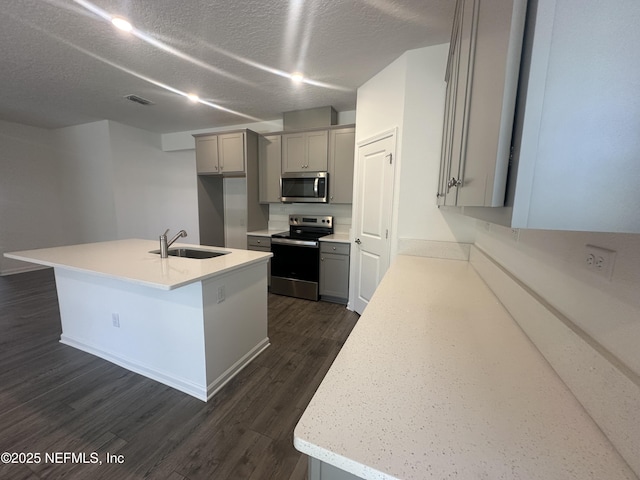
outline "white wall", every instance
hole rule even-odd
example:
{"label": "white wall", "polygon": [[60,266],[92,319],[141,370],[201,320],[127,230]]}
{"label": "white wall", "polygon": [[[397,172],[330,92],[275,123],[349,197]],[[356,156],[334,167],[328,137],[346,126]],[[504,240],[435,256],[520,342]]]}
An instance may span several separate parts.
{"label": "white wall", "polygon": [[402,137],[402,157],[400,161],[400,173],[398,219],[398,238],[403,239],[424,239],[433,241],[473,243],[475,234],[475,222],[456,214],[443,214],[437,206],[436,195],[438,188],[446,84],[444,78],[449,46],[444,44],[410,51],[405,54],[407,60],[405,102]]}
{"label": "white wall", "polygon": [[63,187],[62,200],[70,223],[65,226],[71,233],[75,243],[85,243],[109,240],[116,238],[116,218],[113,194],[113,168],[111,160],[112,156],[109,139],[109,123],[105,120],[82,125],[59,129],[52,131],[55,146],[58,153],[58,166],[63,176]]}
{"label": "white wall", "polygon": [[[199,231],[197,216],[196,170],[193,152],[162,152],[160,135],[105,120],[51,131],[0,121],[0,164],[2,169],[0,179],[0,252],[111,240],[121,238],[157,238],[167,227],[174,231],[185,229],[189,234],[185,243],[197,242]],[[14,273],[32,268],[29,264],[1,257],[0,274]]]}
{"label": "white wall", "polygon": [[451,242],[472,243],[475,235],[475,221],[453,214],[445,214],[438,209],[436,202],[439,174],[439,164],[445,93],[444,72],[449,45],[439,45],[413,50],[405,53],[358,89],[356,120],[356,144],[383,132],[397,128],[396,167],[394,194],[394,216],[392,230],[392,256],[403,251],[403,246],[412,243]]}
{"label": "white wall", "polygon": [[111,149],[114,177],[112,194],[116,212],[117,238],[136,238],[155,239],[169,227],[174,234],[181,229],[188,231],[188,237],[180,241],[187,243],[197,243],[199,236],[197,209],[196,174],[195,157],[187,152],[163,152],[161,148],[161,139],[160,135],[109,121],[109,138]]}
{"label": "white wall", "polygon": [[[513,240],[511,229],[479,222],[476,244],[605,348],[640,376],[640,234],[595,233],[535,230],[519,230],[519,240]],[[617,252],[611,281],[584,269],[585,244],[590,244],[608,248]]]}
{"label": "white wall", "polygon": [[69,224],[67,212],[62,201],[62,186],[63,174],[59,168],[57,153],[52,144],[52,135],[48,130],[0,121],[0,274],[14,273],[31,268],[26,263],[4,258],[3,253],[12,251],[62,245],[68,243],[73,236],[67,229]]}

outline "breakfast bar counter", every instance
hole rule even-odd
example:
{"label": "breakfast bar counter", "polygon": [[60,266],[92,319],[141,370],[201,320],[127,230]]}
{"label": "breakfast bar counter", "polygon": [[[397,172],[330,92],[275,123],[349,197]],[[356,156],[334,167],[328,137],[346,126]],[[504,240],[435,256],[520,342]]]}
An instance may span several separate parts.
{"label": "breakfast bar counter", "polygon": [[174,244],[173,248],[183,247],[225,254],[207,259],[174,257],[160,258],[157,241],[132,239],[7,253],[6,257],[54,267],[62,327],[61,342],[105,359],[206,401],[262,351],[269,346],[267,331],[267,263],[272,253],[212,247]]}
{"label": "breakfast bar counter", "polygon": [[400,255],[396,258],[294,430],[294,447],[310,457],[310,480],[379,479],[495,479],[580,479],[638,479],[618,452],[468,262]]}

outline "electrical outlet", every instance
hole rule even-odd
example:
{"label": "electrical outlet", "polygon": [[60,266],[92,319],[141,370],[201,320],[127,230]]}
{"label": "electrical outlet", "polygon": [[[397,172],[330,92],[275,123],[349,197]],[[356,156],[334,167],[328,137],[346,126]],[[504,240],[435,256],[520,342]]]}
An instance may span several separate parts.
{"label": "electrical outlet", "polygon": [[584,263],[587,269],[607,279],[611,279],[615,258],[615,251],[592,245],[585,245],[585,252]]}
{"label": "electrical outlet", "polygon": [[223,285],[221,286],[219,286],[217,292],[217,303],[220,303],[224,301],[225,299],[225,286]]}
{"label": "electrical outlet", "polygon": [[117,313],[112,313],[112,323],[113,327],[120,328],[120,323],[119,314]]}

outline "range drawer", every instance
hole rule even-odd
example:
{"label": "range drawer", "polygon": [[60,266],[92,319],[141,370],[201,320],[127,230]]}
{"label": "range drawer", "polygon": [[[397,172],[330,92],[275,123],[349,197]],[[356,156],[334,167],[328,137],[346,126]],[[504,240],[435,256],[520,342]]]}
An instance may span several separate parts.
{"label": "range drawer", "polygon": [[250,235],[247,237],[248,245],[249,249],[254,250],[259,250],[270,251],[271,247],[271,238],[262,236],[254,236]]}
{"label": "range drawer", "polygon": [[320,241],[320,249],[321,253],[345,255],[350,255],[350,245],[345,243],[325,242]]}

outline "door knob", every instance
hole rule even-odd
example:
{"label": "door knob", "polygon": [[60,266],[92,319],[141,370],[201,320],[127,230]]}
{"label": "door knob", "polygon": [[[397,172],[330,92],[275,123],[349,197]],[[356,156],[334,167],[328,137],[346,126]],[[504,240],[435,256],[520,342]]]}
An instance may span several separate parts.
{"label": "door knob", "polygon": [[359,245],[362,243],[360,239],[359,238],[355,240],[355,243]]}

